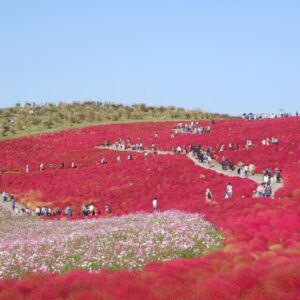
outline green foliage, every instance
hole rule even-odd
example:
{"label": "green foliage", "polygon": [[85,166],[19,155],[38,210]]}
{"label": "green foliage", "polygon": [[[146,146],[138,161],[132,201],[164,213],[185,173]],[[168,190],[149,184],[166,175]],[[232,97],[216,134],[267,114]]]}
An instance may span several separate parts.
{"label": "green foliage", "polygon": [[27,103],[23,106],[19,103],[11,108],[0,109],[0,138],[5,138],[43,132],[84,126],[108,122],[121,122],[147,120],[158,120],[215,119],[227,119],[231,116],[212,113],[206,113],[200,110],[188,111],[182,108],[177,108],[173,106],[147,106],[142,103],[135,104],[130,106],[108,102],[85,101],[84,103],[79,102],[67,103],[61,102],[57,104],[52,103],[48,103],[41,105],[34,103]]}

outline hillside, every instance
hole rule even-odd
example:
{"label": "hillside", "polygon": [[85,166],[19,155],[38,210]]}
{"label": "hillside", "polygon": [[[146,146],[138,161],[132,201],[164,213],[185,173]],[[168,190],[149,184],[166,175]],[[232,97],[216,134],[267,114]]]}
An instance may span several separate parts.
{"label": "hillside", "polygon": [[51,103],[42,105],[38,105],[34,103],[27,103],[23,106],[17,104],[11,108],[0,109],[0,139],[26,135],[34,133],[39,133],[71,128],[88,126],[93,124],[136,121],[151,120],[157,120],[210,119],[226,119],[231,117],[225,114],[209,113],[198,110],[186,110],[182,108],[177,108],[173,106],[147,106],[144,104],[137,104],[129,106],[118,104],[102,102],[89,101],[84,103],[78,102],[53,104]]}
{"label": "hillside", "polygon": [[[142,299],[177,299],[298,299],[300,292],[300,205],[300,160],[299,117],[289,117],[248,121],[243,119],[190,122],[149,122],[92,126],[13,139],[0,142],[1,164],[0,189],[14,195],[21,204],[33,210],[37,206],[49,207],[53,212],[57,206],[62,209],[61,215],[21,215],[17,212],[8,216],[3,212],[0,237],[0,299]],[[269,182],[280,182],[281,186],[272,197],[255,195],[257,186],[251,173],[238,175],[239,165],[247,166],[254,165],[256,176]],[[217,230],[202,239],[189,235],[193,232],[199,232],[198,223],[187,223],[199,214]],[[216,168],[200,160],[199,149],[205,154],[210,153],[214,164],[225,159],[225,164],[230,176],[216,172]],[[97,208],[95,214],[82,215],[82,206],[92,204]],[[202,243],[220,235],[222,239],[222,245],[217,240],[208,248]],[[233,187],[233,195],[227,199],[225,193],[229,180]],[[158,212],[151,212],[153,196],[158,198]],[[205,194],[207,187],[212,191],[213,201],[208,203]],[[65,208],[72,207],[73,215],[67,215]],[[105,206],[108,202],[112,211],[106,212]],[[233,170],[229,169],[229,160],[233,160]],[[275,176],[278,169],[282,175],[279,179]],[[143,219],[136,220],[142,211]],[[138,222],[128,222],[129,218]]]}

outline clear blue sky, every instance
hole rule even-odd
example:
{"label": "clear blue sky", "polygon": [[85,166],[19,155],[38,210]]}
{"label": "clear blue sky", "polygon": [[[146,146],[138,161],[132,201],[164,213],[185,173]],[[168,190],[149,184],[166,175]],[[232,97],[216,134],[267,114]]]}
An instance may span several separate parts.
{"label": "clear blue sky", "polygon": [[9,0],[0,2],[0,107],[12,106],[17,102],[34,101],[38,103],[79,100],[113,101],[119,103],[145,103],[151,105],[172,105],[190,108],[200,108],[213,112],[223,112],[236,114],[244,112],[278,112],[280,108],[292,113],[300,109],[300,1],[253,1],[228,0],[212,1],[142,1],[77,1],[57,0],[42,1]]}

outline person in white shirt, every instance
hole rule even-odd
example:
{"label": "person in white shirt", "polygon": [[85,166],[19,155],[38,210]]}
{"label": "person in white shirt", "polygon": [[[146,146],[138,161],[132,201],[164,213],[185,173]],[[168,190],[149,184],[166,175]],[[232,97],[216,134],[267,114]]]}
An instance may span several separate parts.
{"label": "person in white shirt", "polygon": [[233,188],[231,183],[230,182],[227,184],[225,197],[226,199],[228,198],[232,198],[233,194]]}
{"label": "person in white shirt", "polygon": [[156,197],[154,197],[152,203],[152,211],[155,212],[157,211],[158,206],[158,202]]}
{"label": "person in white shirt", "polygon": [[263,183],[267,184],[269,181],[269,176],[268,175],[264,175],[263,178]]}
{"label": "person in white shirt", "polygon": [[39,215],[40,217],[41,211],[39,207],[36,207],[35,209],[35,213],[38,217]]}
{"label": "person in white shirt", "polygon": [[95,215],[95,208],[93,204],[91,203],[89,206],[89,214],[91,215]]}

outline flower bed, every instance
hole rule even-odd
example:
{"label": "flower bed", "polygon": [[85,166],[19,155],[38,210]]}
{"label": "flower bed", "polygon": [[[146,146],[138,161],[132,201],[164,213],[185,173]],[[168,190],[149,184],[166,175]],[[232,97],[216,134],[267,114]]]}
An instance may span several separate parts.
{"label": "flower bed", "polygon": [[[222,237],[215,229],[198,214],[189,214],[176,211],[169,211],[164,213],[155,213],[151,214],[139,213],[126,216],[92,220],[82,220],[70,222],[66,221],[52,221],[44,222],[38,219],[24,218],[14,220],[2,214],[0,224],[2,230],[0,246],[0,278],[9,277],[20,277],[33,272],[38,273],[42,272],[61,273],[78,269],[78,268],[90,271],[98,271],[102,268],[113,270],[124,268],[140,268],[151,261],[163,261],[183,257],[191,257],[203,255],[220,248],[222,244]],[[9,227],[5,226],[9,223]]]}

